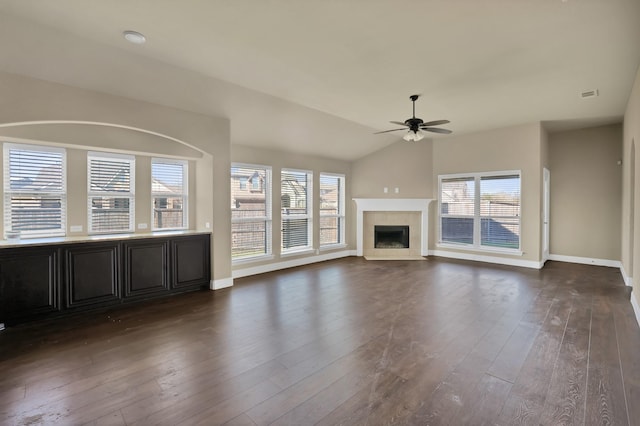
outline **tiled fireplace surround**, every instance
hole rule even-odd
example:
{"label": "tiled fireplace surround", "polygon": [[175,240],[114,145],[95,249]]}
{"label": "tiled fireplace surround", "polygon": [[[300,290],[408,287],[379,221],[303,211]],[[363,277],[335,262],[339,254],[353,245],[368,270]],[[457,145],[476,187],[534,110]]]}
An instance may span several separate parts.
{"label": "tiled fireplace surround", "polygon": [[[418,259],[428,255],[428,210],[431,199],[390,199],[354,198],[357,208],[357,255],[370,259]],[[374,244],[374,225],[409,225],[409,233],[410,239],[409,248],[395,249],[375,249]]]}

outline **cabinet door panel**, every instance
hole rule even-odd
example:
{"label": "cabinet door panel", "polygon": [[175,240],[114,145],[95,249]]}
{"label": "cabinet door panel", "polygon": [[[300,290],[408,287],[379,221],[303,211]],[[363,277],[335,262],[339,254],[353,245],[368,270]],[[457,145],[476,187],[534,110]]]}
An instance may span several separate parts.
{"label": "cabinet door panel", "polygon": [[125,258],[124,267],[124,277],[125,297],[152,294],[168,292],[168,240],[148,241],[141,242],[129,242],[124,244],[124,254]]}
{"label": "cabinet door panel", "polygon": [[173,275],[173,287],[178,288],[190,286],[203,286],[208,285],[210,277],[210,266],[209,249],[210,241],[208,236],[193,237],[177,238],[172,241]]}
{"label": "cabinet door panel", "polygon": [[86,244],[65,249],[66,271],[66,287],[67,291],[66,306],[70,307],[83,306],[107,302],[114,302],[120,299],[119,282],[119,248],[117,244],[107,244],[101,245]]}
{"label": "cabinet door panel", "polygon": [[36,248],[38,249],[5,249],[0,257],[0,322],[17,318],[25,318],[44,313],[59,311],[57,252],[56,248],[46,249]]}

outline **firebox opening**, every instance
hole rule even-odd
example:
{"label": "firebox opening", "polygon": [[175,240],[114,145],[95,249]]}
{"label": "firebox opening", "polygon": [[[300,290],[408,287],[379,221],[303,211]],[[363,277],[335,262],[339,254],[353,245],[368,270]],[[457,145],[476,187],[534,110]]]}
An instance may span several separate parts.
{"label": "firebox opening", "polygon": [[377,248],[387,249],[392,248],[392,249],[399,248],[409,248],[409,226],[388,226],[376,225],[374,228],[374,247]]}

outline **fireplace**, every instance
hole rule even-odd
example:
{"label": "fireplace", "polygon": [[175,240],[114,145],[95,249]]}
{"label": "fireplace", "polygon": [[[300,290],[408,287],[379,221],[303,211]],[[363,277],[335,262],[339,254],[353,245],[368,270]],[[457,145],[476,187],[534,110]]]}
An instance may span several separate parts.
{"label": "fireplace", "polygon": [[398,249],[409,248],[409,225],[403,226],[374,225],[374,248],[379,249]]}
{"label": "fireplace", "polygon": [[[398,259],[419,260],[428,255],[428,231],[429,227],[428,214],[428,206],[432,199],[409,199],[389,198],[385,199],[365,198],[354,198],[357,209],[356,215],[357,221],[356,233],[357,251],[357,256],[363,256],[367,259],[380,260]],[[408,246],[400,248],[376,248],[375,243],[375,226],[382,226],[397,227],[399,223],[408,226],[407,238],[409,242]]]}

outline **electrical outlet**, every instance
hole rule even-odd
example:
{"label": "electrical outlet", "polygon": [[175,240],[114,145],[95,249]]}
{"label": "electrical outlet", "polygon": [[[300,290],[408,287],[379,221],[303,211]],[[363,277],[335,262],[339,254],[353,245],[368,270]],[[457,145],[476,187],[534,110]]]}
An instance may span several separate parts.
{"label": "electrical outlet", "polygon": [[210,229],[210,223],[208,222],[205,223],[205,228]]}
{"label": "electrical outlet", "polygon": [[70,232],[82,232],[83,230],[83,229],[82,225],[71,225],[70,228]]}
{"label": "electrical outlet", "polygon": [[395,192],[397,195],[400,191],[398,187],[395,188]]}
{"label": "electrical outlet", "polygon": [[383,190],[384,193],[388,193],[388,187],[384,187]]}
{"label": "electrical outlet", "polygon": [[138,225],[138,229],[146,229],[148,228],[148,224],[146,223],[139,223]]}

